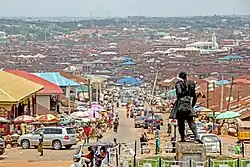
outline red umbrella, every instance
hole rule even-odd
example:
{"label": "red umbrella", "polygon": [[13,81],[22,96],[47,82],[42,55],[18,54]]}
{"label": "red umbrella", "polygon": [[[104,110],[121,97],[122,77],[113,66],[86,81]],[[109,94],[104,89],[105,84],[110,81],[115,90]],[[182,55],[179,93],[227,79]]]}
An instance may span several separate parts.
{"label": "red umbrella", "polygon": [[27,115],[21,115],[23,116],[19,116],[13,120],[13,122],[18,123],[30,123],[35,121],[35,118],[31,116]]}

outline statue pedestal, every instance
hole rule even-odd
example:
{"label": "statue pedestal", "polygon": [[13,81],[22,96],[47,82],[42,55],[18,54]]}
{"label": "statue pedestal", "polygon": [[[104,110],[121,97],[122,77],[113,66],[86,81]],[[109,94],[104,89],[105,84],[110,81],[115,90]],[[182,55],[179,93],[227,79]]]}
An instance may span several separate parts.
{"label": "statue pedestal", "polygon": [[192,142],[177,142],[176,149],[176,160],[179,161],[184,161],[193,160],[197,162],[202,162],[206,161],[206,149],[204,144],[199,144]]}

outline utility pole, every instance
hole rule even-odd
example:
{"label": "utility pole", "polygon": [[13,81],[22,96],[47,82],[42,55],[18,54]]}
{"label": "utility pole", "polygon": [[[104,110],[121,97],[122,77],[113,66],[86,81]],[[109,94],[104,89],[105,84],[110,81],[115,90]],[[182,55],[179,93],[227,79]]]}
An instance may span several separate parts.
{"label": "utility pole", "polygon": [[220,113],[223,109],[224,95],[224,77],[222,73],[222,81],[221,90],[221,94],[220,107]]}
{"label": "utility pole", "polygon": [[68,91],[69,96],[68,99],[68,113],[70,116],[71,112],[71,97],[70,92],[71,88],[69,84]]}
{"label": "utility pole", "polygon": [[209,82],[207,82],[207,110],[209,107],[209,99],[210,101],[209,96]]}
{"label": "utility pole", "polygon": [[231,82],[230,89],[229,96],[227,104],[227,111],[229,111],[230,104],[232,93],[233,84],[234,80],[234,77],[232,77]]}
{"label": "utility pole", "polygon": [[237,85],[237,109],[239,107],[240,95],[239,89],[239,85]]}
{"label": "utility pole", "polygon": [[90,105],[92,102],[92,89],[91,84],[91,80],[89,77],[88,82],[88,93]]}
{"label": "utility pole", "polygon": [[[215,116],[215,111],[213,108],[213,122],[212,133],[214,133],[214,128],[216,119]],[[213,96],[214,102],[214,106],[215,104],[215,82],[213,82],[213,94],[214,98]]]}

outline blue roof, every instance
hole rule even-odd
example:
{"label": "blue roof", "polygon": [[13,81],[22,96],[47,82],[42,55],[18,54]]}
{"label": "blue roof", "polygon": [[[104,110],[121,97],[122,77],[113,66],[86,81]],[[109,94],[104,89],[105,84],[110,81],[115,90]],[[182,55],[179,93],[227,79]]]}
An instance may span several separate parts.
{"label": "blue roof", "polygon": [[230,84],[231,82],[227,80],[222,80],[224,81],[220,80],[219,80],[215,82],[217,83],[215,84],[219,85],[226,84]]}
{"label": "blue roof", "polygon": [[123,61],[126,61],[124,62],[128,61],[132,61],[133,59],[133,58],[126,56],[124,56],[123,59]]}
{"label": "blue roof", "polygon": [[127,61],[127,62],[122,63],[122,65],[136,65],[136,63],[131,61]]}
{"label": "blue roof", "polygon": [[243,59],[243,57],[238,55],[228,55],[222,58],[219,58],[219,60],[225,60],[238,59]]}
{"label": "blue roof", "polygon": [[117,84],[122,85],[133,85],[138,86],[142,84],[142,81],[133,77],[127,76],[122,78],[117,81]]}
{"label": "blue roof", "polygon": [[50,82],[51,82],[61,87],[65,87],[69,86],[76,87],[80,86],[80,84],[62,76],[61,76],[59,72],[44,72],[42,73],[32,73],[35,75],[49,81]]}

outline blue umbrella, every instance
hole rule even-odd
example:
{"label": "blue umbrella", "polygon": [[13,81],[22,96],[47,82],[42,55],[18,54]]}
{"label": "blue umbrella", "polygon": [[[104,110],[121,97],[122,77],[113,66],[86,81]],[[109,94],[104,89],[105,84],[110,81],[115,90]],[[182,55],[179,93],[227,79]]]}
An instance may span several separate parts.
{"label": "blue umbrella", "polygon": [[216,119],[230,119],[238,117],[241,115],[240,113],[231,111],[227,111],[227,112],[222,113],[217,116]]}

